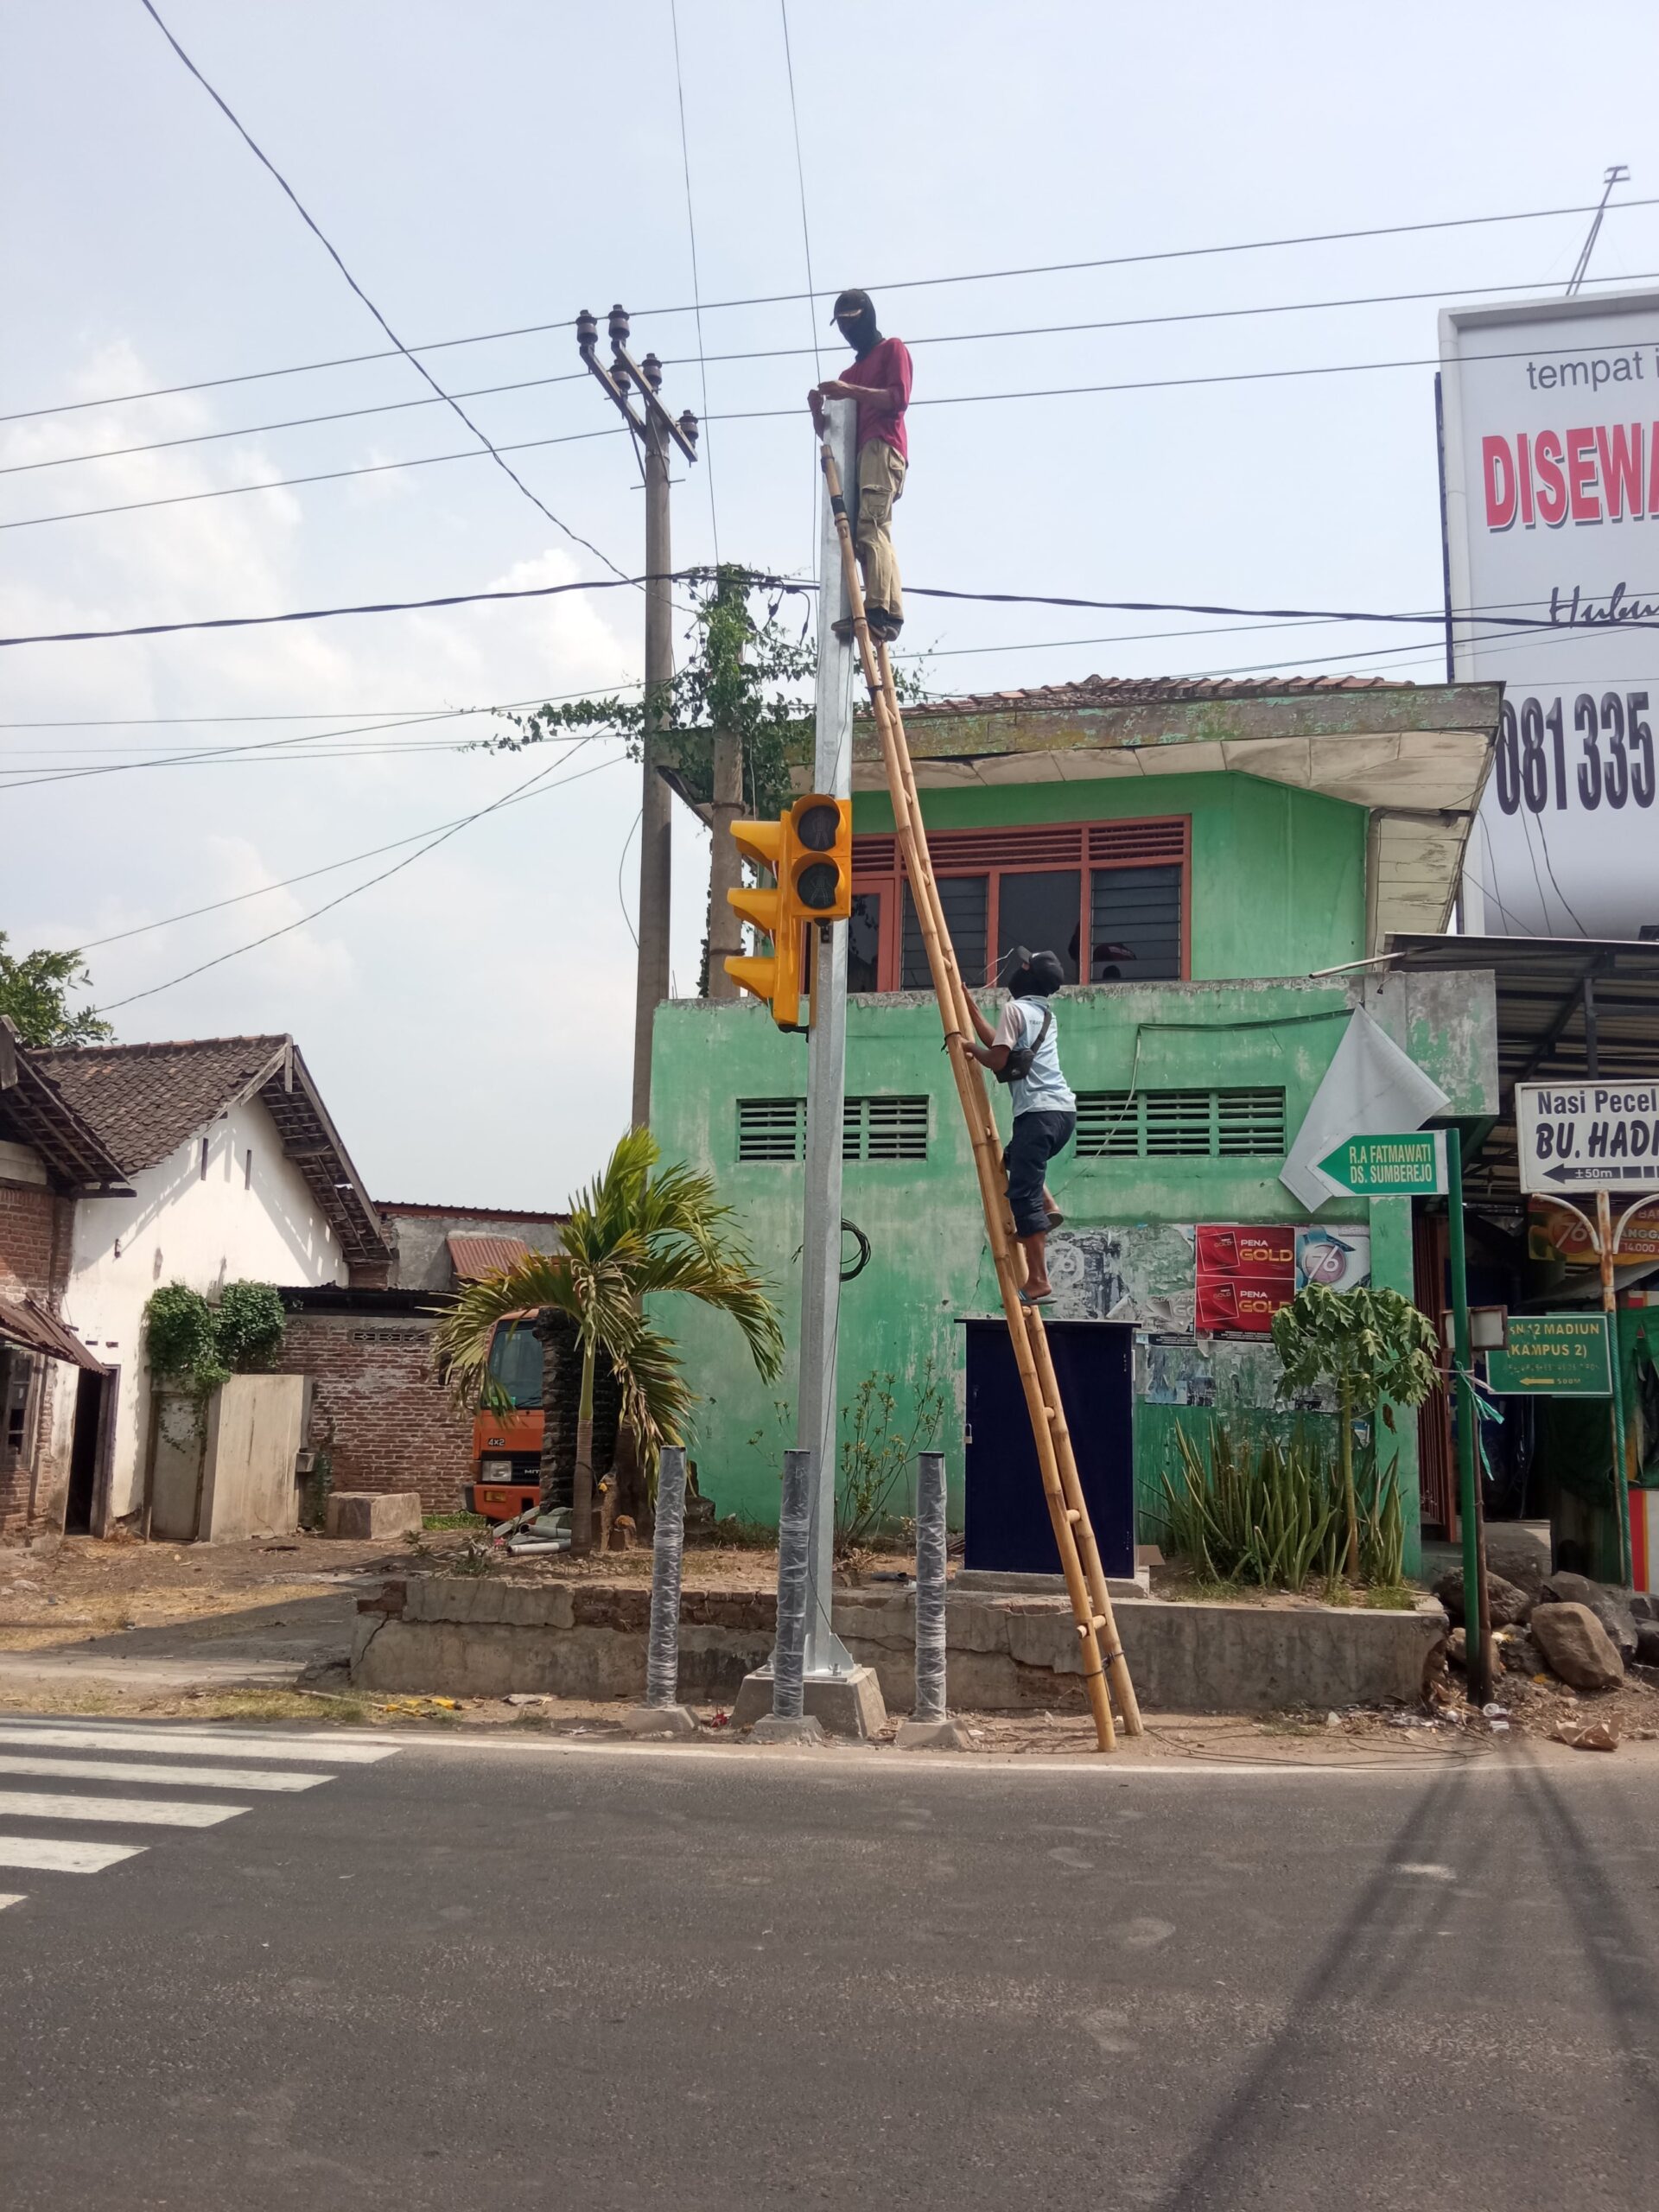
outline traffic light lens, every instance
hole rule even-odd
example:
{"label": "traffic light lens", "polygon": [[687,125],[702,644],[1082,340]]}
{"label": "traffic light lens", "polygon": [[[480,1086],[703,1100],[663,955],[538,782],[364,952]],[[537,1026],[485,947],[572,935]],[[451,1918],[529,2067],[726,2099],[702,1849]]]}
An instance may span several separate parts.
{"label": "traffic light lens", "polygon": [[800,906],[814,912],[823,912],[836,906],[840,880],[838,869],[831,863],[814,863],[802,868],[796,880],[797,896]]}
{"label": "traffic light lens", "polygon": [[820,804],[806,808],[796,818],[794,827],[798,842],[812,851],[827,852],[834,849],[840,831],[841,817],[839,808],[830,804]]}

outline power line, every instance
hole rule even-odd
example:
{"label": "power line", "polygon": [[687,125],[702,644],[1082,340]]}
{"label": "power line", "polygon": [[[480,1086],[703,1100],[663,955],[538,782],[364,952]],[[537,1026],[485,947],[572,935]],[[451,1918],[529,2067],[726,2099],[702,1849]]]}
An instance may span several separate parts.
{"label": "power line", "polygon": [[[526,698],[505,702],[499,706],[457,708],[448,707],[338,709],[137,717],[111,717],[44,721],[0,721],[0,730],[181,726],[193,724],[251,723],[298,720],[315,721],[347,718],[353,714],[366,713],[384,717],[407,716],[412,719],[493,715],[506,711],[593,696],[592,689],[560,695],[535,694]],[[628,678],[599,687],[607,694],[644,688],[640,681]]]}
{"label": "power line", "polygon": [[[404,869],[474,822],[519,798],[527,796],[569,757],[568,753],[499,799],[460,819],[391,868],[346,891],[310,912],[162,982],[108,1003],[100,1010],[107,1014],[168,990],[302,927]],[[612,763],[602,760],[559,780],[563,785],[595,772]]]}
{"label": "power line", "polygon": [[[469,815],[435,825],[427,825],[422,830],[240,893],[85,942],[75,950],[86,952],[175,925],[284,889],[432,836],[435,832],[461,828],[476,817]],[[498,803],[504,807],[561,786],[554,785],[537,791],[518,786],[517,792]]]}
{"label": "power line", "polygon": [[[1048,324],[931,334],[906,340],[912,353],[938,346],[1090,334],[1253,318],[1537,291],[1535,283],[1439,285],[1426,290],[1287,302]],[[122,458],[197,444],[245,438],[429,407],[442,403],[430,396],[335,410],[235,429],[217,429],[0,466],[0,476]],[[821,379],[821,349],[815,327],[810,346],[740,349],[730,353],[665,357],[664,365],[705,365],[802,358],[810,353]],[[586,372],[578,371],[518,379],[456,392],[456,399],[500,396],[583,380]],[[1593,281],[1609,286],[1646,282],[1659,273],[1630,272]],[[1535,348],[1528,358],[1542,358]]]}
{"label": "power line", "polygon": [[[1440,366],[1439,356],[1418,356],[1354,362],[1301,365],[1284,368],[1122,380],[1075,385],[925,397],[910,401],[911,409],[1274,382],[1313,377]],[[39,526],[236,495],[267,492],[484,456],[476,448],[441,454],[347,467],[318,474],[216,487],[87,509],[34,515],[0,523],[0,531]],[[492,452],[510,453],[622,434],[615,429],[504,443]],[[773,421],[798,416],[801,410],[795,406],[726,411],[702,418],[706,422]],[[1555,353],[1583,353],[1607,348],[1533,347],[1479,355],[1484,363],[1515,359],[1543,359]]]}
{"label": "power line", "polygon": [[[430,396],[326,412],[260,424],[193,433],[118,448],[100,448],[0,466],[0,475],[112,460],[209,442],[264,435],[282,431],[429,407],[442,403]],[[452,394],[454,399],[497,396],[585,379],[585,371],[518,379]]]}
{"label": "power line", "polygon": [[564,523],[515,472],[488,437],[403,341],[357,280],[278,168],[260,147],[220,93],[209,82],[163,21],[151,0],[139,1],[187,70],[203,89],[265,169],[269,173],[336,266],[343,278],[398,353],[407,359],[438,397],[443,399],[526,499],[574,543],[582,547],[619,577],[622,572],[594,544]]}
{"label": "power line", "polygon": [[[791,122],[808,295],[807,299],[816,384],[823,380],[816,302],[816,285],[812,265],[808,207],[788,13],[788,0],[779,0]],[[822,481],[820,472],[812,472],[812,558],[817,560],[820,543]]]}
{"label": "power line", "polygon": [[[887,292],[988,282],[1188,259],[1537,220],[1595,212],[1598,203],[1578,203],[1568,206],[1248,240],[1099,257],[1055,264],[1038,264],[886,282],[871,289]],[[391,348],[184,382],[167,386],[31,408],[0,416],[0,423],[147,400],[285,376],[314,372],[575,327],[575,315],[553,320]],[[753,296],[700,304],[704,314],[760,306],[797,304],[830,296],[812,290]],[[698,313],[697,302],[637,310],[643,319]],[[1659,205],[1659,197],[1616,202],[1607,213],[1623,213]]]}
{"label": "power line", "polygon": [[[86,519],[245,493],[264,492],[426,467],[445,462],[487,457],[481,449],[474,448],[429,456],[352,467],[300,476],[205,489],[61,513],[30,516],[0,523],[0,530],[11,530],[75,519]],[[499,457],[502,454],[624,435],[620,428],[607,429],[507,443],[491,450]]]}
{"label": "power line", "polygon": [[[206,618],[92,630],[0,637],[0,648],[39,644],[97,641],[280,625],[353,616],[423,611],[458,606],[504,602],[643,586],[651,577],[586,578],[553,585],[497,588],[400,601],[348,604],[268,614]],[[1035,605],[1118,613],[1185,613],[1271,620],[1440,626],[1446,613],[1248,607],[1214,603],[1111,600],[1082,596],[906,586],[909,595],[977,604]],[[1563,624],[1548,619],[1453,609],[1453,621],[1480,620],[1507,628],[1563,632],[1608,626]],[[746,578],[750,587],[804,593],[817,590],[817,580],[753,572]],[[707,569],[671,570],[671,582],[707,582]],[[1659,629],[1659,620],[1643,619],[1618,621],[1619,631]]]}
{"label": "power line", "polygon": [[[677,0],[670,0],[670,8],[695,311],[702,423],[706,426],[709,417],[707,366],[700,301],[701,293],[685,105],[677,17]],[[705,433],[702,448],[708,490],[714,554],[716,567],[720,561],[718,527],[711,441]]]}
{"label": "power line", "polygon": [[449,719],[442,715],[424,715],[359,725],[353,728],[263,740],[244,747],[212,748],[192,753],[74,768],[25,776],[5,784],[7,791],[17,791],[40,785],[113,774],[150,766],[177,766],[235,755],[271,752],[276,748],[301,747],[383,730],[426,725],[429,721]]}

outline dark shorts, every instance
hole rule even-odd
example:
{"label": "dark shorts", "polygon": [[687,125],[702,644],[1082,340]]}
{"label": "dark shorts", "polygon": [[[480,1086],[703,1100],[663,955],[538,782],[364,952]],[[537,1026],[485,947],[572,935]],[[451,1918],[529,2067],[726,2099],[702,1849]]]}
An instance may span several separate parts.
{"label": "dark shorts", "polygon": [[1035,1110],[1018,1115],[1014,1121],[1010,1141],[1002,1156],[1016,1236],[1027,1236],[1045,1231],[1048,1224],[1042,1198],[1046,1166],[1072,1138],[1076,1119],[1075,1114]]}

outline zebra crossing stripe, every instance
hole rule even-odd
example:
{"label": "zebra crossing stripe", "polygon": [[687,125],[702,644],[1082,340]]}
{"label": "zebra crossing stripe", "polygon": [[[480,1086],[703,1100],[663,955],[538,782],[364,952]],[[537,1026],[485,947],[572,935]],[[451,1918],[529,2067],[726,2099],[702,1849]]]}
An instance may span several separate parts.
{"label": "zebra crossing stripe", "polygon": [[113,1865],[142,1853],[147,1847],[72,1841],[0,1835],[0,1866],[51,1872],[96,1873]]}
{"label": "zebra crossing stripe", "polygon": [[239,1734],[160,1728],[83,1728],[0,1725],[0,1744],[59,1750],[85,1749],[108,1751],[162,1751],[188,1758],[241,1756],[291,1763],[314,1761],[330,1764],[369,1764],[395,1756],[399,1746],[315,1736],[270,1736],[247,1732]]}
{"label": "zebra crossing stripe", "polygon": [[0,1775],[39,1779],[90,1779],[100,1782],[143,1783],[200,1789],[232,1789],[252,1791],[293,1792],[310,1789],[336,1779],[333,1775],[241,1768],[166,1766],[97,1758],[36,1758],[0,1755]]}
{"label": "zebra crossing stripe", "polygon": [[249,1811],[247,1807],[153,1800],[0,1790],[0,1818],[203,1828],[216,1826]]}
{"label": "zebra crossing stripe", "polygon": [[0,1910],[25,1901],[24,1896],[20,1893],[7,1893],[0,1892]]}

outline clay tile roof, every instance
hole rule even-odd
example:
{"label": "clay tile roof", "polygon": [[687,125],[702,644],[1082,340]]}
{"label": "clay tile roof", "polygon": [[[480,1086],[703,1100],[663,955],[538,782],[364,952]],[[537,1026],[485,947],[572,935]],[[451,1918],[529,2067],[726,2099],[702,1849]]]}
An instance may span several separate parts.
{"label": "clay tile roof", "polygon": [[1071,683],[905,703],[903,710],[906,721],[920,716],[1126,706],[1231,699],[1261,699],[1358,690],[1404,691],[1419,688],[1376,677],[1347,676],[1218,678],[1166,677],[1110,678],[1094,674]]}
{"label": "clay tile roof", "polygon": [[391,1256],[385,1231],[298,1051],[285,1034],[54,1049],[28,1056],[130,1176],[160,1162],[239,1102],[256,1095],[270,1116],[283,1146],[353,1264],[379,1264]]}
{"label": "clay tile roof", "polygon": [[50,1076],[61,1095],[91,1127],[130,1175],[161,1160],[245,1092],[282,1058],[287,1040],[281,1036],[188,1040],[124,1046],[67,1047],[34,1052],[30,1058]]}
{"label": "clay tile roof", "polygon": [[520,1238],[501,1236],[451,1234],[446,1240],[456,1280],[462,1281],[474,1281],[505,1271],[529,1256],[529,1246]]}

